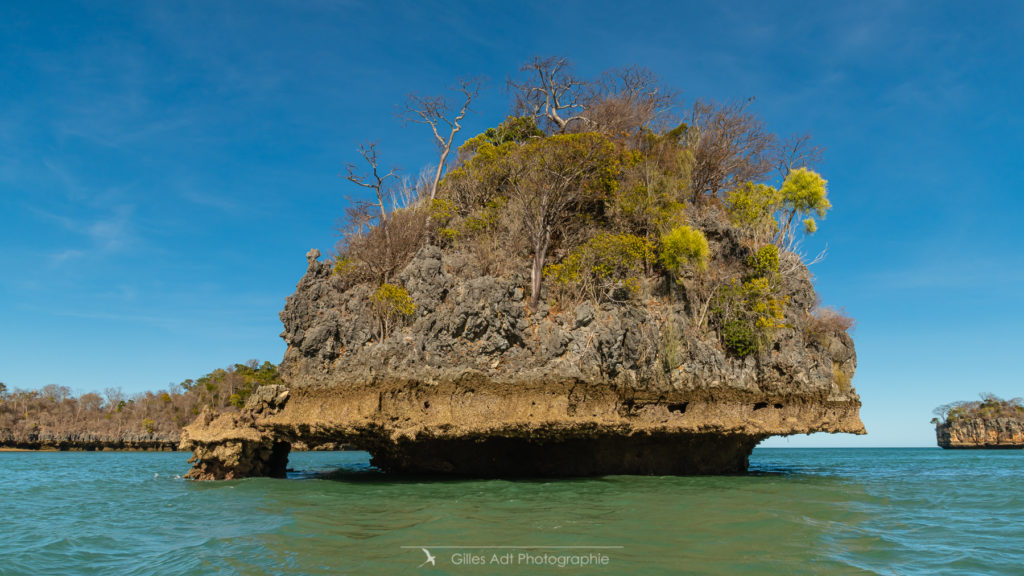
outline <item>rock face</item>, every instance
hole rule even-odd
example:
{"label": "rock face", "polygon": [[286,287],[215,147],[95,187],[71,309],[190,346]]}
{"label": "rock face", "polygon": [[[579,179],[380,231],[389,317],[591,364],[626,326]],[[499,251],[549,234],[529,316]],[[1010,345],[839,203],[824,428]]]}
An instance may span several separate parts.
{"label": "rock face", "polygon": [[966,418],[936,424],[936,436],[938,445],[943,448],[954,449],[1024,448],[1024,423],[1020,419],[1001,417],[997,418]]}
{"label": "rock face", "polygon": [[[234,421],[207,417],[188,428],[182,446],[195,449],[194,479],[283,474],[282,453],[291,442],[313,447],[342,442],[371,452],[374,465],[388,471],[482,475],[699,474],[745,471],[752,447],[769,436],[827,432],[865,433],[858,414],[861,400],[848,384],[857,364],[852,339],[842,331],[809,338],[801,328],[816,299],[807,269],[800,264],[786,276],[787,324],[768,351],[742,359],[728,355],[714,336],[696,331],[683,297],[624,303],[584,303],[562,309],[542,303],[539,312],[528,313],[523,294],[529,278],[480,276],[472,255],[429,245],[421,248],[395,281],[405,287],[416,305],[415,317],[382,340],[371,305],[371,285],[348,285],[311,251],[307,271],[281,314],[287,350],[281,368],[289,392],[260,390],[260,400]],[[741,250],[728,227],[707,233],[715,254]]]}
{"label": "rock face", "polygon": [[180,449],[193,451],[193,457],[188,460],[194,465],[185,477],[198,480],[230,479],[254,476],[284,477],[286,473],[287,457],[291,447],[290,443],[273,437],[258,429],[255,424],[255,418],[271,415],[280,410],[287,401],[289,393],[283,386],[260,386],[248,399],[241,414],[224,414],[216,417],[204,407],[197,420],[183,430]]}

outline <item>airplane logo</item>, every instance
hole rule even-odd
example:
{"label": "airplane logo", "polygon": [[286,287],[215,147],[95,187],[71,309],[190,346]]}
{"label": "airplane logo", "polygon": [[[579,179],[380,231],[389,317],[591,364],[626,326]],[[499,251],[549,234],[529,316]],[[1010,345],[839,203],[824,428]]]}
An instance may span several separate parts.
{"label": "airplane logo", "polygon": [[426,555],[426,560],[417,567],[422,567],[428,563],[432,566],[436,567],[435,560],[435,556],[430,553],[430,551],[425,548],[420,548]]}

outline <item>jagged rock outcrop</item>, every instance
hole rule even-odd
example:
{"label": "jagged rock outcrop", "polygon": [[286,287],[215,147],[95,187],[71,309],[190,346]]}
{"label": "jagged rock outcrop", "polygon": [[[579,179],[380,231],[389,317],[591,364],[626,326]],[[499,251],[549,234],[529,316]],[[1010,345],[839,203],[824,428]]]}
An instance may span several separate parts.
{"label": "jagged rock outcrop", "polygon": [[[539,311],[528,313],[524,293],[528,278],[484,276],[470,253],[428,245],[421,248],[397,278],[416,304],[415,316],[383,339],[371,305],[372,286],[346,283],[313,250],[308,256],[308,269],[281,315],[287,349],[281,369],[290,391],[286,402],[271,409],[253,407],[235,420],[201,420],[188,429],[184,445],[196,449],[193,478],[223,478],[283,470],[276,460],[280,447],[298,441],[312,448],[324,443],[344,443],[370,451],[376,466],[391,471],[491,475],[682,474],[744,471],[753,446],[768,436],[828,432],[865,433],[858,414],[861,400],[848,384],[857,366],[853,340],[842,330],[809,338],[801,328],[816,299],[807,269],[799,263],[785,274],[786,322],[770,349],[741,359],[727,354],[715,336],[695,329],[685,296],[620,303],[584,302],[575,306],[555,307],[542,303]],[[734,229],[713,223],[703,226],[715,255],[742,262],[744,251]],[[251,464],[256,453],[276,463],[263,468]],[[689,291],[686,282],[670,290]]]}
{"label": "jagged rock outcrop", "polygon": [[277,438],[256,426],[256,418],[270,416],[281,410],[289,398],[289,392],[281,386],[260,386],[247,400],[242,412],[238,414],[223,414],[216,416],[204,407],[197,420],[183,430],[180,449],[194,451],[188,462],[194,465],[185,477],[198,480],[230,479],[255,476],[284,477],[286,473],[287,457],[291,447],[289,442]]}
{"label": "jagged rock outcrop", "polygon": [[980,418],[968,417],[945,422],[936,423],[936,436],[938,445],[943,448],[953,449],[1024,448],[1024,423],[1021,419],[1005,417],[987,418]]}

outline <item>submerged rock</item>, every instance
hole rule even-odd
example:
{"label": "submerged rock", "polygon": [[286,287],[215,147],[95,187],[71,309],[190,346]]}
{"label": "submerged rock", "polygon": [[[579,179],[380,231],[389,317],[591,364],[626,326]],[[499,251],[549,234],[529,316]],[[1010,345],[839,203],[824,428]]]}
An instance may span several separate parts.
{"label": "submerged rock", "polygon": [[[531,315],[523,295],[528,278],[479,275],[470,254],[428,245],[420,249],[397,278],[415,304],[415,316],[383,338],[371,305],[371,286],[346,283],[310,253],[308,269],[281,315],[287,347],[281,370],[289,389],[260,389],[240,416],[203,417],[187,429],[181,447],[195,450],[192,477],[205,479],[284,474],[288,445],[346,444],[371,452],[374,465],[389,471],[481,475],[704,474],[745,471],[752,447],[769,436],[829,432],[865,433],[858,414],[861,400],[848,384],[857,366],[853,340],[842,330],[808,337],[802,328],[815,297],[807,269],[800,263],[785,277],[786,321],[773,343],[758,354],[739,359],[727,353],[715,335],[694,329],[685,295],[621,303],[589,302],[563,307],[545,304]],[[718,254],[744,253],[739,240],[727,229],[710,238]]]}

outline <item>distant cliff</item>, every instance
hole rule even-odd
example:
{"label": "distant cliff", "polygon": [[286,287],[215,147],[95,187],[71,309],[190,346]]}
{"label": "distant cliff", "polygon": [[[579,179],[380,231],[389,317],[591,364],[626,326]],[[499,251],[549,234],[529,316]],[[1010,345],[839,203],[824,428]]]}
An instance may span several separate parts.
{"label": "distant cliff", "polygon": [[984,395],[981,401],[967,402],[958,402],[937,408],[938,417],[932,420],[936,427],[936,437],[938,445],[943,448],[956,449],[1024,448],[1024,407],[1019,399],[1004,400],[991,395]]}
{"label": "distant cliff", "polygon": [[176,451],[180,442],[179,434],[145,433],[136,433],[128,432],[118,435],[110,435],[85,432],[72,432],[62,433],[38,432],[23,434],[15,434],[8,431],[0,431],[0,447],[33,450],[90,451],[116,450],[135,451]]}

